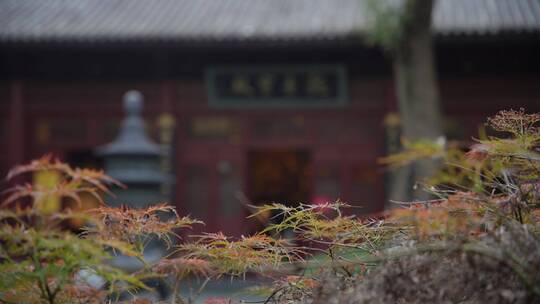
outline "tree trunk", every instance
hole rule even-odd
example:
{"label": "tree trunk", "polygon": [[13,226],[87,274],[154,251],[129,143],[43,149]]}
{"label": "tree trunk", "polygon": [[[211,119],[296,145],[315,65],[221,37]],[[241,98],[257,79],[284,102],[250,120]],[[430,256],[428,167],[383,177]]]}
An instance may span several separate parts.
{"label": "tree trunk", "polygon": [[[442,135],[441,110],[434,58],[434,54],[431,36],[431,18],[434,0],[407,0],[404,8],[405,12],[401,38],[394,52],[394,72],[399,111],[401,116],[402,136],[409,140],[417,140],[422,139],[435,140]],[[436,162],[427,160],[416,163],[410,169],[403,169],[413,174],[403,174],[403,178],[412,178],[411,182],[419,181],[433,174],[437,167]],[[403,200],[411,200],[412,186],[406,187],[409,193],[403,193],[403,181],[396,181],[390,195],[390,199]],[[424,199],[427,195],[420,195],[414,192],[415,198]]]}

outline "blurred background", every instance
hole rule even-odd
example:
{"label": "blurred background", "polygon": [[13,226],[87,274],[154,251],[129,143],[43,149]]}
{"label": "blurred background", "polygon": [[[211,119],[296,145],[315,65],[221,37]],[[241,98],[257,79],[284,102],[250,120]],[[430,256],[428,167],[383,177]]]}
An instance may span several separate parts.
{"label": "blurred background", "polygon": [[[370,25],[376,12],[370,10],[369,0],[53,0],[0,0],[0,171],[3,175],[11,167],[50,152],[74,166],[104,168],[104,161],[95,150],[116,139],[123,118],[122,99],[125,92],[137,89],[144,97],[143,115],[148,135],[161,148],[159,170],[175,178],[159,186],[162,199],[173,203],[181,214],[189,214],[206,222],[205,230],[237,235],[258,229],[256,221],[247,222],[247,203],[278,202],[288,203],[333,201],[338,199],[359,207],[358,212],[371,215],[383,211],[390,196],[388,171],[376,163],[379,157],[399,150],[403,107],[399,106],[395,72],[398,68],[393,50],[369,38]],[[540,112],[540,2],[536,0],[439,0],[434,2],[431,18],[433,54],[440,112],[433,114],[447,139],[470,139],[478,130],[485,118],[499,110],[524,107],[528,112]],[[392,14],[382,21],[393,24]]]}

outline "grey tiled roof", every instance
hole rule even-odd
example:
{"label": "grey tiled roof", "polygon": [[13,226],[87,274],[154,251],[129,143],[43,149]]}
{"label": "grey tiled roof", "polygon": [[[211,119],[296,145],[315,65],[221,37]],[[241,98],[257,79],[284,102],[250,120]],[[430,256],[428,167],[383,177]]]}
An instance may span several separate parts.
{"label": "grey tiled roof", "polygon": [[[367,29],[369,17],[363,0],[0,0],[0,42],[93,41],[225,41],[248,40],[319,40],[344,38]],[[434,28],[439,35],[483,34],[488,35],[506,32],[540,32],[540,0],[438,0],[435,7]]]}

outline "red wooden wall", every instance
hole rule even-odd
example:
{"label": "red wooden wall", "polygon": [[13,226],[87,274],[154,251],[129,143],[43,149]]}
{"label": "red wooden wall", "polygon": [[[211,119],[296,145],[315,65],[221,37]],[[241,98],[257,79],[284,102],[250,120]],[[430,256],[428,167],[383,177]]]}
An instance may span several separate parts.
{"label": "red wooden wall", "polygon": [[[370,78],[351,78],[349,85],[350,104],[346,107],[337,109],[293,109],[219,110],[208,107],[204,82],[199,79],[190,80],[172,79],[142,81],[44,81],[16,80],[0,83],[0,141],[2,148],[0,155],[0,169],[3,174],[12,165],[52,152],[62,158],[68,158],[71,153],[88,151],[113,139],[121,116],[121,95],[130,88],[140,90],[146,98],[145,113],[151,134],[156,138],[158,115],[165,113],[173,114],[177,122],[174,146],[174,170],[177,178],[172,199],[181,213],[189,213],[206,220],[209,224],[204,230],[224,230],[230,233],[243,233],[249,225],[244,219],[246,212],[238,195],[249,193],[247,177],[247,153],[254,150],[301,149],[310,152],[311,166],[310,170],[311,198],[322,195],[362,206],[365,213],[381,211],[384,206],[383,175],[384,169],[376,166],[376,158],[384,153],[384,115],[395,108],[392,84],[388,77]],[[540,111],[540,77],[510,75],[504,76],[446,79],[441,80],[442,99],[447,116],[446,123],[452,136],[466,138],[475,133],[474,129],[485,117],[500,109],[525,107],[528,111]]]}

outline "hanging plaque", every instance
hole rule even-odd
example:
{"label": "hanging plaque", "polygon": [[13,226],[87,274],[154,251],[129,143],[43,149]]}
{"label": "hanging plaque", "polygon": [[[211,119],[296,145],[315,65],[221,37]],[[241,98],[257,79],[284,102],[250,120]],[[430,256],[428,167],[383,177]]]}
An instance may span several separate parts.
{"label": "hanging plaque", "polygon": [[207,68],[206,79],[210,106],[217,107],[333,107],[345,105],[347,98],[347,83],[345,67],[335,63],[334,65],[282,65],[254,66],[250,67],[242,66],[224,66]]}

